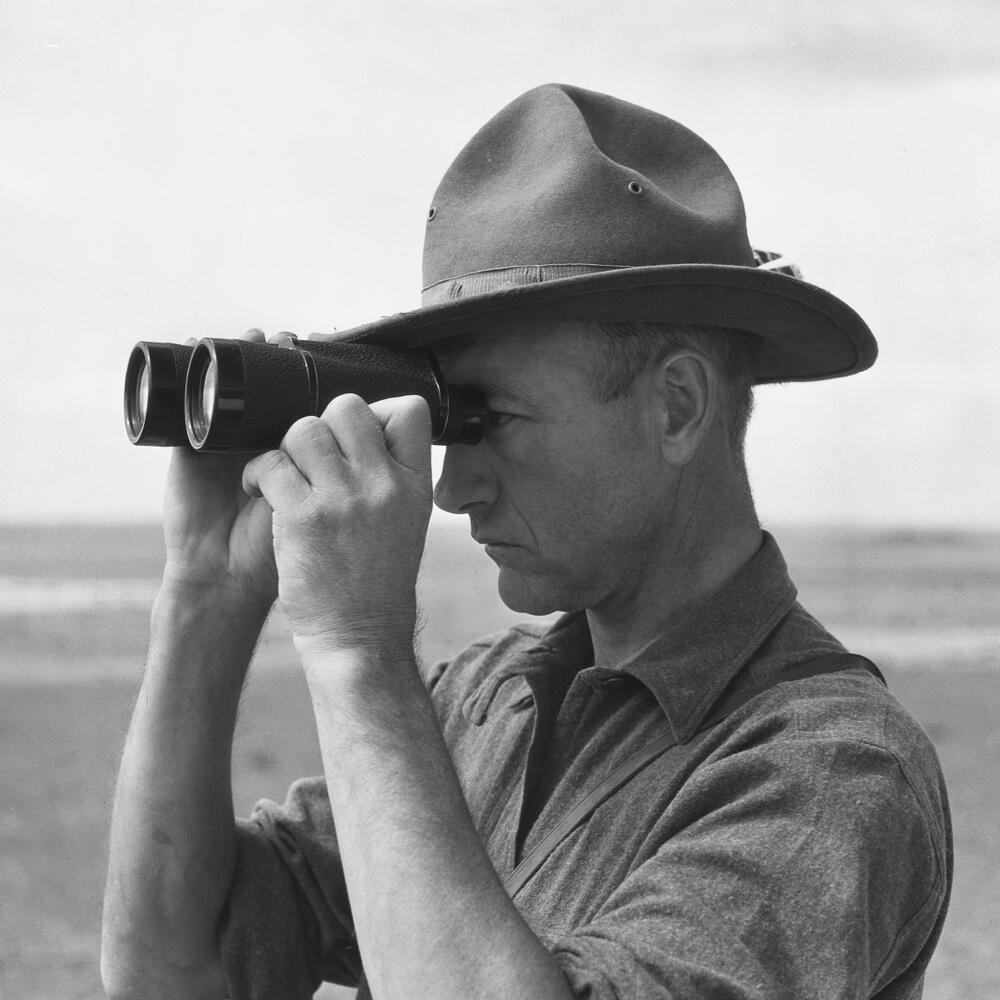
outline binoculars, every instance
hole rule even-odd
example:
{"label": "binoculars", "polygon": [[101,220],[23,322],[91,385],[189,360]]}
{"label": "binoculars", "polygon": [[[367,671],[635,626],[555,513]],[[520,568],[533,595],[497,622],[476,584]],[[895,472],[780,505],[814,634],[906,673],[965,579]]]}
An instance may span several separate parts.
{"label": "binoculars", "polygon": [[277,448],[289,427],[302,416],[320,415],[331,400],[342,393],[356,393],[367,402],[414,393],[426,399],[431,413],[434,444],[474,444],[482,438],[486,415],[485,399],[477,392],[446,385],[429,350],[413,348],[393,348],[349,342],[303,341],[287,333],[276,343],[206,337],[193,347],[178,344],[141,342],[132,349],[126,370],[124,400],[125,428],[133,444],[165,446],[189,445],[200,452],[256,452]]}

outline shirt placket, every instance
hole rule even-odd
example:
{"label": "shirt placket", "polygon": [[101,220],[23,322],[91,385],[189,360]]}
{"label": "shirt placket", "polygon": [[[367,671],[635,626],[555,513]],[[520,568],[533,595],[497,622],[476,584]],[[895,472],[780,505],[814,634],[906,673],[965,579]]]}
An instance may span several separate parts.
{"label": "shirt placket", "polygon": [[[581,665],[561,655],[563,651],[545,645],[532,649],[516,670],[507,673],[507,681],[515,674],[526,685],[531,705],[530,718],[522,721],[519,726],[531,726],[531,732],[521,765],[516,771],[508,789],[501,793],[503,804],[492,823],[487,842],[489,851],[501,875],[516,867],[522,844],[534,818],[527,814],[531,792],[545,765],[551,734],[566,690]],[[480,702],[478,709],[479,725],[486,721],[488,705]],[[487,698],[492,702],[500,685],[496,682]],[[490,718],[490,724],[502,725],[502,719]]]}

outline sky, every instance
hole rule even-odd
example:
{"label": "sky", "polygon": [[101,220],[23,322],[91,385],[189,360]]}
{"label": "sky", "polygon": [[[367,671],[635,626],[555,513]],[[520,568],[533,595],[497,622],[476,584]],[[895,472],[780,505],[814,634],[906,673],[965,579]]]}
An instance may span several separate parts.
{"label": "sky", "polygon": [[418,305],[424,219],[440,175],[477,128],[518,94],[547,81],[577,84],[650,107],[693,128],[720,152],[741,184],[754,246],[790,252],[809,279],[844,299],[866,318],[880,342],[881,357],[872,371],[849,379],[760,389],[748,447],[751,482],[765,522],[931,527],[1000,527],[1000,336],[1000,184],[1000,7],[989,0],[753,0],[515,2],[341,3],[310,0],[136,4],[120,0],[5,0],[0,12],[0,311],[8,347],[0,373],[0,521],[135,520],[158,517],[166,454],[129,445],[122,426],[121,399],[125,361],[135,341],[237,335],[250,326],[303,333],[341,329]]}

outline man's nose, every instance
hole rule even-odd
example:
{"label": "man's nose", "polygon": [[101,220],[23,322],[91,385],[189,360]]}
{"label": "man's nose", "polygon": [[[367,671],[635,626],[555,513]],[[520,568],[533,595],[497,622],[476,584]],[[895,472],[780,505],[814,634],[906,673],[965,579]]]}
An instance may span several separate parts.
{"label": "man's nose", "polygon": [[481,445],[450,444],[446,447],[442,471],[434,489],[434,503],[443,510],[457,514],[469,513],[471,508],[479,504],[492,504],[496,497],[495,480],[488,463],[485,448]]}

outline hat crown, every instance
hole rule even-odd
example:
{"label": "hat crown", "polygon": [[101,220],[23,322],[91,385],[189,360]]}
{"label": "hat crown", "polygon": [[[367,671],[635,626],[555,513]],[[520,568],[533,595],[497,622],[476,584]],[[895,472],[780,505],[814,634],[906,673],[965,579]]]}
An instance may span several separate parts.
{"label": "hat crown", "polygon": [[654,112],[614,98],[578,88],[555,84],[536,88],[511,103],[487,123],[463,149],[445,175],[435,195],[427,227],[424,251],[424,288],[477,272],[555,264],[609,267],[634,267],[701,263],[754,267],[741,194],[731,173],[714,149],[686,127]]}

